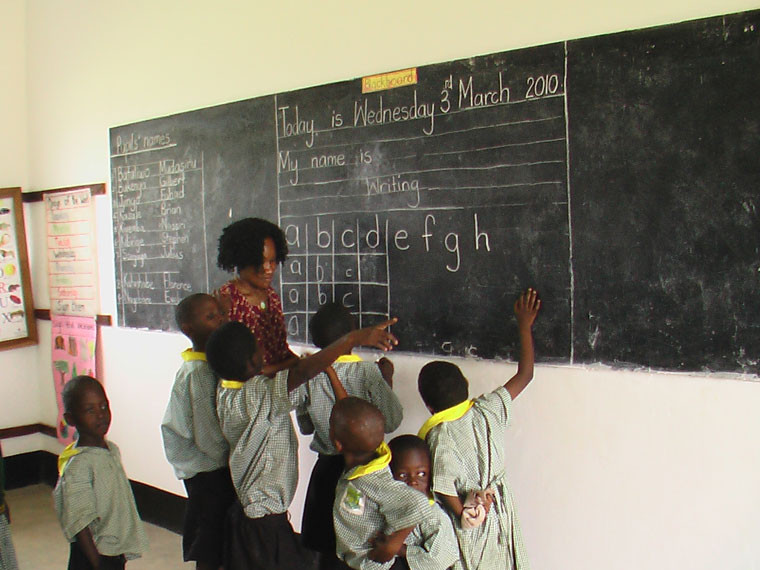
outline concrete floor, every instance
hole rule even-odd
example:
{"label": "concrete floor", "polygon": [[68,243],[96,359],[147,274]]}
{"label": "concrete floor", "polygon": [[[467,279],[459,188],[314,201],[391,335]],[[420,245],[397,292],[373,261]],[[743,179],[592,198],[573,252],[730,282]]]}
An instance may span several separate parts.
{"label": "concrete floor", "polygon": [[[7,491],[6,499],[10,507],[11,517],[11,531],[20,570],[65,570],[68,561],[69,547],[63,536],[54,510],[50,486],[34,485],[28,487]],[[157,526],[145,524],[149,542],[149,550],[145,556],[127,564],[128,570],[164,570],[181,569],[186,570],[194,568],[194,563],[182,563],[181,540],[180,536]]]}

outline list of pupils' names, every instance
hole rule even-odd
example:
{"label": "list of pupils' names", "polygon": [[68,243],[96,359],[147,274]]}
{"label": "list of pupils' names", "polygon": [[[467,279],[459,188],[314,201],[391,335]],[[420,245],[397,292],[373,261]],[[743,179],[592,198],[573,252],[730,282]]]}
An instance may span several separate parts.
{"label": "list of pupils' names", "polygon": [[[551,64],[536,70],[503,64],[483,70],[448,74],[433,83],[422,75],[405,72],[405,87],[358,94],[342,85],[314,88],[307,98],[298,93],[275,96],[279,217],[291,251],[282,271],[282,301],[289,333],[294,340],[307,341],[307,319],[325,302],[336,300],[351,308],[362,327],[392,315],[398,284],[393,277],[415,275],[415,263],[454,278],[480,271],[479,287],[504,289],[502,267],[491,276],[482,261],[490,256],[499,264],[507,245],[519,239],[536,245],[530,255],[540,257],[542,251],[569,250],[568,161],[564,60],[557,56]],[[567,297],[571,276],[568,262],[554,268],[561,283],[558,295]],[[516,231],[530,218],[531,236],[517,236]],[[420,294],[429,296],[422,275]],[[540,206],[541,216],[532,215]]]}
{"label": "list of pupils' names", "polygon": [[202,152],[194,153],[181,147],[169,134],[157,133],[145,136],[137,134],[116,137],[111,156],[113,205],[113,220],[116,239],[115,246],[117,273],[117,301],[121,323],[126,315],[139,312],[144,306],[165,306],[167,315],[173,314],[173,308],[183,297],[198,290],[198,269],[206,276],[203,284],[207,289],[208,271],[203,254],[197,264],[193,263],[193,243],[205,243],[204,202],[203,197],[204,169]]}

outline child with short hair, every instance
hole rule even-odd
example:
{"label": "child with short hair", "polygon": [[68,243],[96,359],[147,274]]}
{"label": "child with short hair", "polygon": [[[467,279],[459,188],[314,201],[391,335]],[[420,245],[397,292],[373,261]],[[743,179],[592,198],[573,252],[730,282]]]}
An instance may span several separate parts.
{"label": "child with short hair", "polygon": [[5,500],[5,477],[4,462],[2,454],[2,450],[0,447],[0,570],[18,570],[18,567],[10,529],[10,512],[7,504]]}
{"label": "child with short hair", "polygon": [[[326,372],[321,374],[291,393],[291,402],[295,405],[300,429],[304,435],[314,434],[310,447],[319,457],[312,471],[305,500],[301,533],[304,546],[321,553],[320,568],[346,568],[335,557],[335,537],[332,514],[335,488],[344,468],[343,458],[329,439],[329,417],[337,397]],[[380,369],[381,363],[366,362],[349,351],[338,357],[332,367],[347,395],[361,398],[375,404],[385,417],[384,430],[388,434],[400,426],[403,415],[401,403],[392,390],[393,364],[386,358],[381,359],[384,370]],[[324,348],[355,329],[355,321],[350,311],[340,303],[332,302],[324,304],[311,319],[309,325],[312,340],[318,348]]]}
{"label": "child with short hair", "polygon": [[536,291],[529,289],[515,301],[514,310],[517,317],[520,342],[520,353],[517,372],[504,386],[473,400],[468,400],[468,382],[458,367],[452,363],[439,361],[426,364],[419,373],[418,388],[424,402],[432,414],[422,427],[418,435],[427,441],[433,458],[433,490],[441,499],[452,517],[460,546],[463,567],[467,569],[509,569],[526,570],[529,566],[522,539],[511,492],[506,481],[503,456],[504,434],[510,418],[512,400],[518,396],[533,377],[534,353],[531,328],[541,305]]}
{"label": "child with short hair", "polygon": [[64,449],[58,460],[59,479],[53,492],[55,508],[65,537],[71,544],[68,570],[113,569],[124,568],[126,561],[141,556],[147,549],[147,540],[130,485],[122,465],[118,447],[105,437],[110,426],[111,418],[109,403],[102,385],[91,376],[77,376],[66,384],[62,393],[65,421],[77,429],[77,440]]}
{"label": "child with short hair", "polygon": [[231,570],[255,568],[270,570],[281,568],[303,569],[312,564],[312,556],[301,545],[289,522],[287,512],[295,492],[298,476],[298,443],[290,417],[293,407],[287,394],[326,368],[338,357],[357,346],[364,345],[390,350],[398,341],[384,329],[397,321],[392,319],[373,327],[354,330],[315,354],[298,360],[292,368],[280,371],[271,379],[261,374],[263,355],[252,332],[243,323],[233,322],[224,324],[212,334],[207,343],[208,364],[223,378],[217,394],[217,409],[222,431],[230,445],[230,468],[239,503],[228,514],[228,539],[225,554],[225,568]]}
{"label": "child with short hair", "polygon": [[378,408],[363,399],[348,397],[337,402],[333,408],[330,419],[331,438],[337,450],[344,455],[346,468],[337,485],[333,510],[337,555],[352,568],[387,570],[393,567],[397,555],[403,551],[404,542],[417,526],[432,520],[434,516],[433,507],[425,495],[394,479],[389,466],[392,454],[384,440],[384,418]]}
{"label": "child with short hair", "polygon": [[392,570],[444,570],[453,566],[460,558],[459,547],[450,518],[435,500],[430,490],[431,464],[430,450],[424,441],[411,433],[395,437],[388,444],[392,454],[390,465],[394,478],[423,493],[433,506],[434,516],[416,526],[406,539]]}
{"label": "child with short hair", "polygon": [[216,396],[218,378],[206,361],[206,343],[211,333],[228,320],[226,313],[213,296],[203,293],[190,295],[179,302],[175,310],[175,318],[179,328],[192,342],[192,347],[181,353],[183,362],[177,372],[161,427],[165,453],[175,472],[186,488],[188,498],[183,526],[183,560],[196,562],[197,570],[217,570],[222,564],[224,538],[224,524],[227,511],[234,502],[235,496],[228,463],[229,446],[221,431],[216,410]]}

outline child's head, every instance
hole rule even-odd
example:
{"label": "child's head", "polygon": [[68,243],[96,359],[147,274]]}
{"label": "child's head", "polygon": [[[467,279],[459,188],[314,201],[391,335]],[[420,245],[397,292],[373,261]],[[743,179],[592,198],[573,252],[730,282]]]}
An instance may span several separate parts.
{"label": "child's head", "polygon": [[195,349],[204,350],[207,341],[212,332],[227,321],[227,315],[215,297],[207,294],[199,293],[188,296],[179,302],[175,310],[175,319],[180,330],[192,341]]}
{"label": "child's head", "polygon": [[430,494],[431,457],[429,449],[425,441],[415,435],[407,434],[392,439],[388,444],[392,453],[392,457],[390,465],[394,478],[428,495]]}
{"label": "child's head", "polygon": [[79,433],[80,440],[88,444],[102,441],[108,431],[111,421],[111,413],[109,403],[102,385],[94,377],[81,375],[75,377],[66,383],[62,392],[62,397],[64,408],[64,419],[70,425],[76,427]]}
{"label": "child's head", "polygon": [[379,409],[368,401],[355,397],[347,397],[337,402],[333,407],[330,417],[330,438],[340,453],[363,454],[375,451],[384,440],[384,430],[385,420]]}
{"label": "child's head", "polygon": [[309,328],[313,343],[320,349],[327,347],[330,344],[356,328],[355,320],[348,308],[337,302],[329,302],[322,306],[311,319],[309,323]]}
{"label": "child's head", "polygon": [[206,355],[207,361],[211,367],[220,377],[232,380],[245,381],[259,373],[263,365],[263,356],[257,345],[255,337],[248,327],[239,322],[227,322],[214,331],[210,336],[206,344]]}
{"label": "child's head", "polygon": [[436,413],[459,404],[468,399],[468,382],[457,365],[448,362],[440,361],[434,361],[425,365],[420,371],[418,379],[418,390],[425,404],[432,413]]}

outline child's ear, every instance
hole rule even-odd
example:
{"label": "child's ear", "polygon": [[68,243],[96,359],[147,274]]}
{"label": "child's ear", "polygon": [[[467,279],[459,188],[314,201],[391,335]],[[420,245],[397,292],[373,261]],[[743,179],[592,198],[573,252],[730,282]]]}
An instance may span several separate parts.
{"label": "child's ear", "polygon": [[186,336],[190,337],[192,336],[193,328],[191,323],[187,322],[181,325],[180,329],[182,333]]}
{"label": "child's ear", "polygon": [[70,413],[68,412],[63,413],[63,417],[67,425],[72,427],[76,427],[74,416]]}
{"label": "child's ear", "polygon": [[344,448],[343,444],[338,440],[334,439],[332,442],[338,452],[338,453],[342,453]]}

